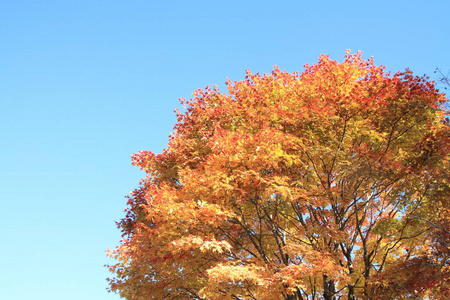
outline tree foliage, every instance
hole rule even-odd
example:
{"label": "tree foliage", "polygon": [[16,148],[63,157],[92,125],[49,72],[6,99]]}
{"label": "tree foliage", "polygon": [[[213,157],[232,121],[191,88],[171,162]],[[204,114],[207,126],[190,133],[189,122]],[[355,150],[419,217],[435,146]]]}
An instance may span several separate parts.
{"label": "tree foliage", "polygon": [[147,173],[139,188],[130,193],[125,219],[118,223],[124,238],[119,246],[108,254],[119,262],[108,267],[116,276],[110,280],[110,289],[129,299],[413,299],[417,297],[444,299],[450,295],[450,205],[449,166],[450,136],[449,123],[444,105],[447,100],[427,78],[414,76],[409,70],[392,75],[369,59],[348,52],[341,64],[322,54],[317,64],[306,65],[303,73],[288,73],[275,68],[271,74],[253,74],[248,70],[245,80],[236,82],[227,81],[228,93],[221,93],[216,86],[196,91],[192,100],[182,100],[186,111],[177,113],[178,121],[167,148],[159,155],[145,150],[133,155],[133,163]]}

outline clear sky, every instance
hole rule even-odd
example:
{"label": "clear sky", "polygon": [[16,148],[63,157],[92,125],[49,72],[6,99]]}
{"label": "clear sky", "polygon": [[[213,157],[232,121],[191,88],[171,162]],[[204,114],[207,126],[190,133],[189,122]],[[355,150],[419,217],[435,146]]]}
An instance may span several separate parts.
{"label": "clear sky", "polygon": [[117,295],[107,293],[105,278],[111,275],[103,265],[111,262],[105,256],[105,249],[118,244],[121,236],[114,223],[122,217],[126,202],[124,196],[138,186],[138,179],[145,175],[130,164],[130,155],[140,150],[149,150],[159,153],[164,148],[175,121],[174,109],[180,108],[178,97],[189,98],[195,89],[217,84],[222,88],[227,77],[233,80],[243,80],[245,68],[262,73],[270,72],[274,64],[287,71],[302,71],[304,63],[314,63],[322,52],[341,62],[346,49],[362,50],[365,58],[373,56],[376,64],[383,64],[392,72],[410,67],[417,75],[427,74],[435,79],[434,68],[439,65],[445,72],[450,70],[450,44],[449,1],[396,1],[282,1],[241,1],[61,0],[0,0],[0,216],[1,220],[0,231],[0,298],[10,300],[69,300],[90,299],[97,300],[120,299]]}

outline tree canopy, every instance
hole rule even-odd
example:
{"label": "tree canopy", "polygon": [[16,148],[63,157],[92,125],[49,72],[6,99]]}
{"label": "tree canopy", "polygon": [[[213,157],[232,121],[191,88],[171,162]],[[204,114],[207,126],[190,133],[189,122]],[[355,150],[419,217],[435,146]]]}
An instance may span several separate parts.
{"label": "tree canopy", "polygon": [[450,292],[450,190],[449,181],[450,125],[444,106],[447,100],[426,77],[416,77],[409,70],[392,74],[375,65],[372,58],[365,60],[360,52],[352,55],[348,50],[341,64],[322,54],[317,64],[307,65],[302,73],[288,73],[275,67],[270,74],[252,74],[249,70],[244,81],[227,81],[228,93],[222,93],[216,86],[195,91],[193,99],[183,100],[185,112],[177,112],[178,119],[166,149],[160,154],[142,151],[133,155],[133,163],[147,173],[137,189],[130,193],[125,218],[118,223],[124,240],[108,254],[118,261],[109,267],[116,277],[109,279],[110,289],[129,299],[408,299],[427,296],[431,299],[448,299]]}

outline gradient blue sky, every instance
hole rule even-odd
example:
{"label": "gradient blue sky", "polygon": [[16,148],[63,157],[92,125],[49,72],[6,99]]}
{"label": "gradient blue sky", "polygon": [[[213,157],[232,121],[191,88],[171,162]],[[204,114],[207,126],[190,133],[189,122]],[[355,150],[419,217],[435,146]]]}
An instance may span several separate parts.
{"label": "gradient blue sky", "polygon": [[432,1],[214,1],[63,0],[59,1],[31,0],[0,1],[0,170],[0,239],[0,298],[15,300],[120,299],[117,295],[107,293],[105,278],[111,275],[103,265],[110,262],[105,256],[104,249],[118,245],[121,236],[114,223],[122,217],[126,193],[138,186],[138,179],[145,175],[130,165],[130,154],[142,150],[150,150],[158,153],[164,148],[175,121],[173,110],[180,107],[178,97],[189,98],[195,89],[217,84],[222,88],[227,77],[233,80],[243,79],[245,69],[263,73],[270,72],[274,64],[287,71],[301,71],[304,63],[314,63],[322,52],[341,61],[346,49],[362,50],[365,58],[373,56],[376,64],[383,64],[392,72],[410,67],[417,75],[428,74],[433,77],[436,65],[446,71],[450,69],[450,27],[448,22],[450,7],[448,0]]}

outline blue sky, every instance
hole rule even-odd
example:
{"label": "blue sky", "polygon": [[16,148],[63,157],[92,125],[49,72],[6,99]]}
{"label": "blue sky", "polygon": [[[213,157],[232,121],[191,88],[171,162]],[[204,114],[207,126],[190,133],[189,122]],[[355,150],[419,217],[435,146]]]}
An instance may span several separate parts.
{"label": "blue sky", "polygon": [[145,175],[130,165],[130,155],[140,150],[149,150],[158,153],[164,148],[175,121],[174,109],[180,108],[178,97],[189,98],[195,89],[217,84],[222,88],[227,77],[233,80],[243,80],[245,69],[263,73],[270,72],[274,64],[287,71],[302,71],[304,63],[314,63],[322,52],[341,61],[346,49],[362,50],[365,58],[373,56],[376,64],[383,64],[392,72],[410,67],[417,75],[428,74],[433,78],[436,65],[446,71],[450,70],[450,26],[448,20],[450,5],[448,1],[268,1],[158,1],[80,0],[74,1],[16,0],[0,2],[0,167],[0,229],[1,247],[0,298],[16,300],[92,299],[97,300],[120,299],[117,295],[107,293],[105,278],[111,275],[103,265],[111,262],[105,256],[105,249],[119,244],[120,236],[114,222],[122,217],[126,202],[123,196],[138,186],[138,179]]}

